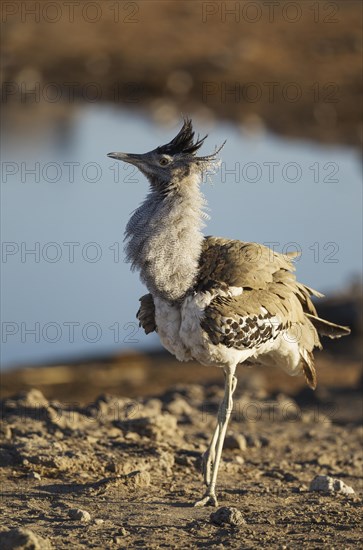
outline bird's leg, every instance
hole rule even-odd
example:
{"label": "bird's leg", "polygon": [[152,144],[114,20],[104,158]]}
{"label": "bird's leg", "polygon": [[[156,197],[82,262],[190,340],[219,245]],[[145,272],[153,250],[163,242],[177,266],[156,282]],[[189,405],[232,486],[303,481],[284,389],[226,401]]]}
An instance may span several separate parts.
{"label": "bird's leg", "polygon": [[[220,421],[219,419],[223,413],[223,409],[225,406],[225,401],[226,395],[225,393],[223,399],[221,402],[218,409],[218,418],[216,426],[211,440],[209,445],[207,449],[203,455],[202,462],[202,470],[205,483],[208,487],[211,481],[211,475],[213,464],[215,460],[215,449],[220,429]],[[226,372],[224,372],[225,382],[226,385]],[[233,388],[233,393],[235,388]]]}
{"label": "bird's leg", "polygon": [[[211,476],[212,466],[215,460],[215,449],[220,429],[219,421],[218,420],[211,440],[209,445],[207,449],[203,455],[202,468],[205,484],[209,486],[211,480]],[[218,411],[218,417],[221,413],[221,409],[224,402],[224,398],[220,405]]]}
{"label": "bird's leg", "polygon": [[207,489],[203,498],[195,503],[195,506],[202,506],[209,505],[216,506],[218,505],[215,493],[215,488],[222,451],[228,424],[231,414],[233,406],[233,396],[237,383],[237,379],[234,375],[236,366],[225,369],[225,393],[218,414],[218,424],[213,435],[211,443],[207,452],[207,458],[205,463],[205,467],[211,467],[211,475],[208,471],[204,471],[204,476],[207,483]]}

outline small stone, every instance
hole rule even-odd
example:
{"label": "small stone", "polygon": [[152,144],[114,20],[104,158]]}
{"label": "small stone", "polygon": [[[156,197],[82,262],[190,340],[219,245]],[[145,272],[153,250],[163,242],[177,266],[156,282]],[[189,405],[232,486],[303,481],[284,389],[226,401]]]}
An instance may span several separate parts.
{"label": "small stone", "polygon": [[291,489],[292,492],[295,493],[304,493],[302,492],[306,491],[306,487],[303,485],[298,485],[300,486],[296,486]]}
{"label": "small stone", "polygon": [[173,468],[175,463],[175,456],[174,452],[170,452],[167,450],[159,450],[158,455],[158,463],[159,467],[163,472],[164,470],[167,475],[172,475]]}
{"label": "small stone", "polygon": [[260,442],[262,447],[265,447],[270,445],[270,440],[269,438],[264,436],[260,436]]}
{"label": "small stone", "polygon": [[151,479],[150,475],[148,471],[134,471],[125,476],[125,482],[126,486],[130,489],[145,488],[150,486]]}
{"label": "small stone", "polygon": [[317,461],[320,466],[324,466],[333,467],[336,465],[336,461],[334,457],[332,457],[328,454],[323,454],[318,457]]}
{"label": "small stone", "polygon": [[100,518],[96,518],[94,521],[95,526],[96,525],[100,525],[104,524],[104,520]]}
{"label": "small stone", "polygon": [[180,431],[177,426],[177,419],[169,413],[165,413],[156,415],[151,417],[145,417],[133,419],[127,422],[124,426],[130,430],[135,432],[142,436],[144,436],[157,441],[168,440],[175,441],[176,437],[180,437]]}
{"label": "small stone", "polygon": [[130,432],[129,432],[125,434],[124,437],[127,442],[139,442],[141,437],[138,433]]}
{"label": "small stone", "polygon": [[41,480],[41,478],[40,474],[34,471],[32,471],[27,474],[28,479],[29,478],[32,479]]}
{"label": "small stone", "polygon": [[225,449],[238,449],[244,452],[247,448],[247,442],[245,437],[241,434],[236,434],[232,433],[226,435],[224,446]]}
{"label": "small stone", "polygon": [[0,533],[0,546],[2,550],[51,550],[52,548],[50,541],[40,536],[29,529],[21,528],[17,528],[9,531]]}
{"label": "small stone", "polygon": [[19,396],[18,400],[18,405],[25,407],[38,408],[47,407],[49,403],[42,393],[42,392],[34,388],[23,392]]}
{"label": "small stone", "polygon": [[117,473],[117,474],[121,473],[121,465],[120,463],[115,461],[116,460],[111,460],[106,464],[105,468],[106,470],[111,472],[113,473]]}
{"label": "small stone", "polygon": [[233,526],[237,526],[242,525],[246,523],[241,513],[237,508],[231,507],[220,507],[217,511],[212,513],[210,517],[211,522],[217,525],[221,525],[226,524]]}
{"label": "small stone", "polygon": [[123,435],[120,429],[120,428],[115,427],[111,427],[107,429],[107,438],[110,439],[118,439],[122,438],[122,434]]}
{"label": "small stone", "polygon": [[168,402],[167,408],[168,412],[176,416],[177,417],[188,417],[192,415],[193,415],[193,410],[189,403],[182,397],[180,396],[176,396],[169,404]]}
{"label": "small stone", "polygon": [[246,442],[248,447],[261,448],[261,442],[260,438],[252,434],[246,436]]}
{"label": "small stone", "polygon": [[312,493],[313,491],[320,492],[327,494],[334,494],[338,493],[343,495],[354,494],[355,492],[353,488],[347,485],[343,481],[324,475],[318,475],[311,481],[309,489]]}
{"label": "small stone", "polygon": [[129,533],[123,526],[118,532],[114,539],[113,539],[116,544],[124,544],[123,537],[127,536]]}
{"label": "small stone", "polygon": [[283,480],[287,482],[296,481],[297,479],[297,477],[295,475],[288,472],[283,472]]}
{"label": "small stone", "polygon": [[82,522],[88,522],[92,519],[91,518],[90,514],[86,511],[81,509],[70,509],[68,513],[69,517],[74,520],[78,520]]}
{"label": "small stone", "polygon": [[10,427],[6,424],[5,423],[0,426],[0,436],[6,440],[10,440],[12,437],[12,431]]}
{"label": "small stone", "polygon": [[91,435],[87,435],[86,437],[86,441],[91,444],[96,444],[99,440],[99,438]]}

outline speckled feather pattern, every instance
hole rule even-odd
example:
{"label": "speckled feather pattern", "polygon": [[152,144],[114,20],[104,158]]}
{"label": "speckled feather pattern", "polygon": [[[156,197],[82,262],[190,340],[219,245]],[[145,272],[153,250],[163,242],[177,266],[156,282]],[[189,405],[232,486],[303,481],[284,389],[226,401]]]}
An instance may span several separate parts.
{"label": "speckled feather pattern", "polygon": [[219,331],[214,331],[207,313],[201,321],[201,327],[209,334],[211,341],[214,345],[223,344],[224,346],[231,347],[242,350],[247,348],[253,349],[268,341],[276,339],[278,335],[283,329],[283,325],[279,322],[277,318],[265,313],[259,315],[226,317],[222,317]]}

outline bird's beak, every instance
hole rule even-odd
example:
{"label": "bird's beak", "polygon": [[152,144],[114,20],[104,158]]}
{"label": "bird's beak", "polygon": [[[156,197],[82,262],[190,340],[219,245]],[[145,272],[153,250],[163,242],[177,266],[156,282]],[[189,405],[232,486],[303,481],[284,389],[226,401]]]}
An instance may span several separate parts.
{"label": "bird's beak", "polygon": [[106,155],[108,156],[108,157],[128,163],[135,165],[138,165],[142,159],[143,155],[135,154],[129,154],[121,152],[112,152]]}

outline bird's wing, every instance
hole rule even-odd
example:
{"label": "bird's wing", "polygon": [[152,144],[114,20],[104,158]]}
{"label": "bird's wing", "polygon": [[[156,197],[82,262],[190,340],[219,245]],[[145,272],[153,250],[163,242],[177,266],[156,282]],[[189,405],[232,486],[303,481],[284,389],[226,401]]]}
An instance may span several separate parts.
{"label": "bird's wing", "polygon": [[[215,296],[205,310],[200,324],[214,345],[222,344],[230,348],[243,349],[256,349],[265,342],[273,340],[283,331],[287,331],[294,338],[298,339],[302,365],[308,383],[314,388],[316,381],[312,353],[313,347],[321,347],[317,332],[310,319],[316,316],[316,311],[310,296],[320,294],[297,282],[293,273],[294,269],[291,257],[281,255],[262,245],[209,237],[204,241],[204,248],[200,263],[200,274],[196,288],[201,292],[210,290]],[[242,293],[235,292],[240,287]]]}
{"label": "bird's wing", "polygon": [[146,294],[139,299],[140,303],[140,307],[136,315],[136,316],[139,321],[139,326],[143,328],[146,334],[157,331],[155,320],[155,308],[153,298],[151,294]]}
{"label": "bird's wing", "polygon": [[[278,298],[278,304],[282,301],[287,305],[286,300],[297,298],[301,305],[303,311],[315,316],[316,310],[309,296],[323,297],[320,293],[296,281],[294,274],[295,267],[292,261],[298,254],[280,254],[261,244],[213,237],[205,237],[200,262],[197,289],[202,291],[215,283],[229,287],[237,287],[256,292],[265,290],[272,295],[271,299],[274,304],[274,294],[283,293],[283,297]],[[297,312],[301,312],[301,308],[297,308]],[[258,306],[257,294],[255,299]]]}
{"label": "bird's wing", "polygon": [[198,279],[196,289],[202,291],[216,285],[226,289],[231,286],[243,289],[243,295],[237,301],[241,306],[249,307],[247,313],[255,314],[263,300],[264,306],[272,315],[280,309],[284,319],[291,323],[301,322],[309,319],[319,334],[333,338],[350,334],[349,327],[337,325],[318,317],[316,309],[310,297],[322,298],[323,294],[297,281],[294,274],[295,268],[292,260],[299,255],[295,253],[284,255],[276,252],[261,244],[213,237],[205,237],[200,262]]}

